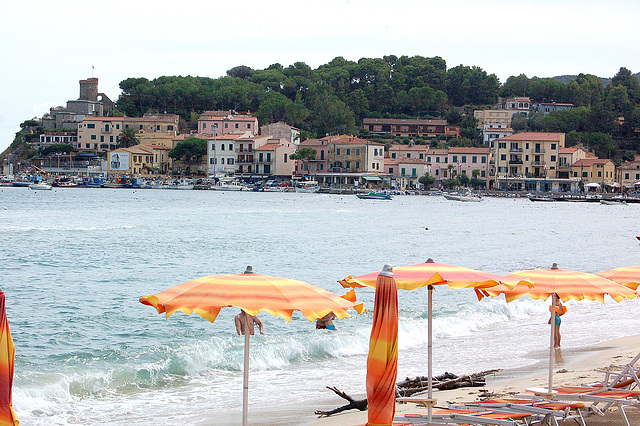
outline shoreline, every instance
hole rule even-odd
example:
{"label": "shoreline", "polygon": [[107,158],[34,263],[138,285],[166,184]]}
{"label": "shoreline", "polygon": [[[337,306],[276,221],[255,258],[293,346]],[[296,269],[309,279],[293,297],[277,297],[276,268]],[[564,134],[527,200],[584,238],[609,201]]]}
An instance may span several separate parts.
{"label": "shoreline", "polygon": [[[563,351],[554,365],[553,386],[578,386],[582,384],[603,380],[604,374],[594,370],[603,369],[613,365],[624,365],[633,359],[640,349],[640,334],[607,341],[591,346]],[[445,406],[450,402],[458,402],[479,400],[480,392],[487,391],[494,397],[502,397],[525,391],[525,388],[544,387],[548,382],[548,357],[525,367],[501,371],[486,377],[486,386],[475,388],[468,387],[434,392],[434,398],[438,399],[437,406]],[[320,418],[305,424],[321,426],[363,425],[367,423],[367,412],[348,411],[329,417]],[[618,424],[619,415],[614,408],[609,410],[604,417],[594,416],[587,418],[587,425],[596,424],[595,418],[598,424]],[[405,413],[422,409],[414,403],[396,403],[396,417],[401,416]],[[630,407],[626,409],[632,424],[639,424],[640,416],[640,409]],[[334,408],[343,405],[344,400],[336,396]]]}

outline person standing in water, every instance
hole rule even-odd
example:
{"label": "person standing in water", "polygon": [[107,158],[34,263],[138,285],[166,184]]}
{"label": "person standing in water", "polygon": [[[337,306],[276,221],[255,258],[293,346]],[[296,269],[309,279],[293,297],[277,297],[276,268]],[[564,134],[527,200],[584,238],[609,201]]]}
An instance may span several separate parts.
{"label": "person standing in water", "polygon": [[[560,318],[563,314],[567,312],[567,308],[562,303],[561,299],[558,297],[556,304],[555,315],[555,319],[554,328],[555,326],[554,335],[554,348],[560,348],[561,338],[560,332],[561,318]],[[549,308],[550,312],[552,308],[551,305]],[[548,323],[551,324],[551,317]]]}
{"label": "person standing in water", "polygon": [[321,329],[336,330],[334,323],[333,325],[333,321],[336,317],[336,316],[333,312],[329,312],[328,314],[321,318],[317,319],[316,324],[316,329]]}
{"label": "person standing in water", "polygon": [[241,310],[239,314],[235,316],[235,324],[238,335],[245,335],[245,328],[248,323],[249,327],[249,334],[254,336],[255,332],[254,324],[258,324],[260,334],[264,334],[263,329],[263,324],[259,318],[255,316],[248,315],[245,311]]}

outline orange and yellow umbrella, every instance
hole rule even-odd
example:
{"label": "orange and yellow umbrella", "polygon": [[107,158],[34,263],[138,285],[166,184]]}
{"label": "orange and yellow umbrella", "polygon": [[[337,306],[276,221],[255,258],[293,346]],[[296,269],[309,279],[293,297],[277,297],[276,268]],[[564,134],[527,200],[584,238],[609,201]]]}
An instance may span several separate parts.
{"label": "orange and yellow umbrella", "polygon": [[[487,288],[502,284],[507,288],[513,288],[520,280],[511,281],[502,276],[468,268],[436,263],[431,258],[424,263],[415,265],[393,267],[393,273],[398,289],[413,290],[427,286],[428,292],[428,399],[433,401],[428,404],[429,417],[427,421],[431,421],[432,406],[435,402],[432,398],[432,294],[435,285],[448,285],[451,289],[468,288]],[[355,277],[349,276],[339,282],[345,287],[367,287],[376,288],[378,276],[378,272],[373,272]],[[526,280],[521,282],[530,285]]]}
{"label": "orange and yellow umbrella", "polygon": [[[332,312],[340,319],[349,316],[346,310],[350,308],[362,309],[362,305],[355,305],[352,294],[341,297],[323,289],[302,281],[263,275],[254,274],[250,266],[244,274],[231,274],[213,275],[200,278],[177,285],[154,295],[140,297],[141,303],[155,307],[158,313],[165,313],[167,318],[179,310],[188,315],[194,312],[213,323],[223,307],[236,307],[253,316],[265,311],[274,316],[280,316],[289,322],[294,311],[298,310],[311,322]],[[243,405],[243,424],[247,423],[248,405],[249,335],[247,331],[245,338],[244,380]]]}
{"label": "orange and yellow umbrella", "polygon": [[597,275],[615,282],[631,289],[636,290],[640,284],[640,266],[628,266],[626,267],[621,267],[612,269],[605,271],[599,272],[595,275]]}
{"label": "orange and yellow umbrella", "polygon": [[12,339],[6,314],[5,303],[5,293],[0,289],[0,426],[14,426],[20,423],[17,416],[12,407],[12,387],[14,370],[15,350],[14,344]]}
{"label": "orange and yellow umbrella", "polygon": [[523,296],[528,296],[534,299],[545,300],[552,296],[551,317],[549,376],[548,392],[551,392],[552,388],[554,355],[556,300],[558,298],[564,301],[573,300],[596,300],[604,303],[604,296],[608,295],[617,302],[626,299],[634,298],[638,296],[633,290],[597,275],[582,272],[559,269],[555,262],[551,268],[545,269],[525,270],[507,274],[506,278],[514,280],[526,280],[534,283],[532,288],[525,285],[519,284],[511,289],[503,286],[498,286],[476,290],[479,298],[486,296],[496,297],[503,293],[508,303]]}
{"label": "orange and yellow umbrella", "polygon": [[371,333],[367,363],[367,376],[366,380],[368,411],[368,425],[392,425],[395,413],[395,398],[398,357],[398,303],[397,288],[390,265],[386,265],[377,278],[372,329]]}

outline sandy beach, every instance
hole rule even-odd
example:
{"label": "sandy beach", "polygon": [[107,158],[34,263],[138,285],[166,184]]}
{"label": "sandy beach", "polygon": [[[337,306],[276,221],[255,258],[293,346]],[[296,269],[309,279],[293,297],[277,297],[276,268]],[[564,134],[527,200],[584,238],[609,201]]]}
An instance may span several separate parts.
{"label": "sandy beach", "polygon": [[[640,351],[640,335],[636,335],[609,341],[577,351],[560,350],[556,359],[553,380],[554,386],[580,386],[581,384],[595,382],[603,379],[603,373],[594,370],[599,369],[606,369],[613,365],[625,365]],[[544,387],[548,382],[548,359],[540,359],[538,363],[524,369],[506,370],[486,377],[486,386],[481,388],[463,388],[434,392],[434,397],[438,400],[437,406],[446,407],[449,402],[458,402],[479,400],[481,394],[489,393],[494,397],[503,397],[526,391],[525,388]],[[320,426],[330,426],[361,425],[367,423],[367,412],[350,411],[329,417],[320,418],[312,424]],[[625,423],[616,408],[611,408],[604,416],[592,415],[586,418],[587,425],[621,425]],[[396,403],[396,418],[408,412],[424,411],[425,409],[412,403]],[[640,408],[629,406],[626,410],[631,425],[640,425]],[[336,396],[334,406],[318,407],[316,409],[331,409],[341,406],[345,401]],[[567,420],[565,424],[576,424],[571,420]]]}

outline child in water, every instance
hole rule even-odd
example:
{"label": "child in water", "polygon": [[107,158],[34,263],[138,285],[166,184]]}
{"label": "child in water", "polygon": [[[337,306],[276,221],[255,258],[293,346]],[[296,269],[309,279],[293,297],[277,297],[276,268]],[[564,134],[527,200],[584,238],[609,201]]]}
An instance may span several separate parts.
{"label": "child in water", "polygon": [[333,325],[333,321],[336,317],[336,316],[333,312],[329,312],[328,314],[321,318],[317,319],[316,324],[316,329],[321,329],[336,330],[334,323]]}

